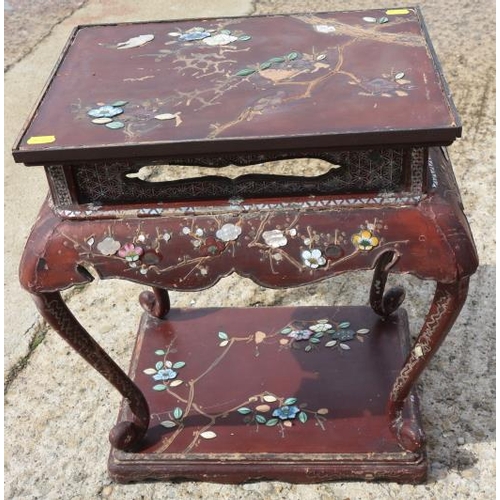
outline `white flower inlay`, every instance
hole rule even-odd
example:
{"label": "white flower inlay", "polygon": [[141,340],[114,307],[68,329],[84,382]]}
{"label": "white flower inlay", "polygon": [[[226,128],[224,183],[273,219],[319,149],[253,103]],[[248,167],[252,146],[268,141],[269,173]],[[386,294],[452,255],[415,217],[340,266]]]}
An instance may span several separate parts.
{"label": "white flower inlay", "polygon": [[111,237],[105,237],[99,244],[98,242],[97,249],[104,255],[113,255],[120,249],[121,245],[119,241],[115,240]]}
{"label": "white flower inlay", "polygon": [[266,244],[272,248],[277,248],[285,246],[288,242],[287,238],[281,230],[275,229],[274,230],[266,231],[261,234]]}
{"label": "white flower inlay", "polygon": [[225,242],[236,240],[238,238],[242,231],[241,227],[230,223],[225,223],[216,233],[216,237]]}
{"label": "white flower inlay", "polygon": [[315,25],[314,27],[317,32],[322,33],[328,34],[329,33],[335,32],[336,30],[334,26],[323,24],[319,25]]}
{"label": "white flower inlay", "polygon": [[309,329],[316,333],[319,332],[325,332],[333,327],[331,324],[327,323],[317,323],[317,324],[311,326]]}
{"label": "white flower inlay", "polygon": [[237,37],[232,35],[224,34],[216,34],[218,35],[211,36],[203,39],[202,41],[206,44],[211,46],[215,46],[226,45],[235,41],[239,38]]}
{"label": "white flower inlay", "polygon": [[305,265],[313,269],[315,269],[326,264],[326,260],[323,256],[321,250],[317,249],[310,250],[304,250],[301,254],[302,259]]}

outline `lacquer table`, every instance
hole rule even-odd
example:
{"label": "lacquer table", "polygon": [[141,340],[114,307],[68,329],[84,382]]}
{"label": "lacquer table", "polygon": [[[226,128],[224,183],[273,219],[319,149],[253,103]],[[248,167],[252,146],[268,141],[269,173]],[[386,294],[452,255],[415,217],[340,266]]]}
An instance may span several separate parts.
{"label": "lacquer table", "polygon": [[[369,11],[82,26],[76,27],[13,151],[16,161],[45,168],[51,192],[29,237],[20,268],[21,283],[32,295],[41,314],[69,344],[122,393],[124,398],[116,426],[111,431],[110,475],[118,481],[183,478],[233,482],[264,478],[303,482],[353,478],[413,482],[425,480],[427,467],[424,438],[414,384],[451,328],[466,298],[469,277],[477,268],[477,257],[446,149],[461,133],[461,126],[418,8]],[[170,309],[168,290],[205,290],[233,272],[267,287],[298,287],[354,270],[374,270],[366,306]],[[74,318],[59,292],[89,282],[95,276],[125,279],[153,287],[138,297],[144,311],[128,376]],[[437,283],[434,298],[414,343],[410,341],[402,287],[384,290],[389,273],[408,273]],[[298,159],[311,159],[328,168],[321,174],[311,162],[300,175],[294,169]],[[204,167],[204,174],[192,174],[192,166]]]}

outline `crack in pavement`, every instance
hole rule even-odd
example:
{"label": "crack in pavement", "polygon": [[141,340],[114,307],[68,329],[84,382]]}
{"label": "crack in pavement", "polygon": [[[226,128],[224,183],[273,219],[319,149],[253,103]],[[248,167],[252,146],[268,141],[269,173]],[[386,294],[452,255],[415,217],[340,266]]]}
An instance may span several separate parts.
{"label": "crack in pavement", "polygon": [[81,4],[72,10],[66,15],[62,17],[52,24],[51,28],[43,35],[25,52],[18,56],[15,60],[4,67],[4,74],[8,73],[12,68],[23,60],[28,56],[33,53],[37,46],[50,36],[53,32],[54,28],[56,27],[72,16],[74,13],[83,8],[88,4],[90,0],[83,0]]}
{"label": "crack in pavement", "polygon": [[24,334],[29,334],[30,331],[35,330],[28,346],[28,352],[23,356],[9,369],[4,382],[4,396],[7,394],[12,384],[23,370],[27,367],[29,361],[36,349],[44,340],[49,329],[49,325],[41,318],[37,319]]}
{"label": "crack in pavement", "polygon": [[[32,331],[34,332],[28,345],[28,352],[19,358],[17,362],[9,369],[5,377],[4,384],[4,396],[6,396],[11,386],[23,370],[27,367],[30,360],[38,347],[44,340],[51,327],[45,320],[44,318],[39,315],[38,319],[24,332],[23,336],[28,334]],[[79,286],[65,292],[64,297],[65,302],[67,302],[75,296],[83,292],[85,286]]]}

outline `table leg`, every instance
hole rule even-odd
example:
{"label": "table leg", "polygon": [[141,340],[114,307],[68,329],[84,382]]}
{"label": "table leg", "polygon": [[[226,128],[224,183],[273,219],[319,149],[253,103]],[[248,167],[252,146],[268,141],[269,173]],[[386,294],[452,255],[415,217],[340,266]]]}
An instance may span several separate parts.
{"label": "table leg", "polygon": [[420,431],[413,429],[409,423],[404,423],[402,414],[405,400],[408,396],[412,387],[439,347],[454,323],[461,310],[467,296],[469,278],[467,277],[453,283],[438,283],[432,303],[421,330],[394,384],[389,397],[388,408],[391,429],[396,435],[401,446],[408,451],[415,451],[423,445],[423,437]]}
{"label": "table leg", "polygon": [[167,290],[159,287],[152,287],[154,291],[143,291],[139,297],[139,301],[144,310],[153,316],[160,319],[165,318],[170,310],[170,302],[169,295]]}
{"label": "table leg", "polygon": [[370,304],[374,312],[382,317],[386,317],[396,311],[403,302],[405,298],[405,292],[403,288],[399,286],[391,288],[384,293],[385,287],[390,269],[395,265],[399,257],[394,251],[385,251],[379,256],[375,267],[370,293]]}
{"label": "table leg", "polygon": [[133,416],[133,421],[121,422],[112,429],[109,436],[111,443],[115,448],[122,450],[130,450],[141,441],[147,430],[150,416],[147,402],[140,390],[89,334],[76,319],[66,305],[59,292],[51,292],[47,293],[33,293],[33,298],[40,313],[64,340],[113,385],[123,396],[127,401]]}

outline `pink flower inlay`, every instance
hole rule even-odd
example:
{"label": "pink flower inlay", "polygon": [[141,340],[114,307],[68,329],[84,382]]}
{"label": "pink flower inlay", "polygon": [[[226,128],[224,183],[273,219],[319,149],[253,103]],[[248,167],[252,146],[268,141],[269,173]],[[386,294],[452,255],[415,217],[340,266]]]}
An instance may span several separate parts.
{"label": "pink flower inlay", "polygon": [[143,253],[143,249],[139,246],[135,246],[133,243],[126,243],[119,249],[118,254],[121,257],[130,262],[134,262],[138,260]]}

